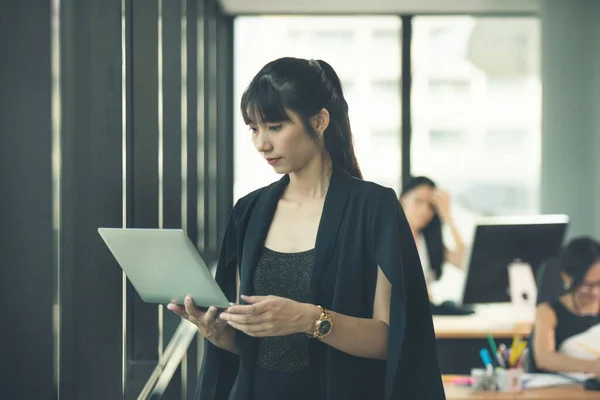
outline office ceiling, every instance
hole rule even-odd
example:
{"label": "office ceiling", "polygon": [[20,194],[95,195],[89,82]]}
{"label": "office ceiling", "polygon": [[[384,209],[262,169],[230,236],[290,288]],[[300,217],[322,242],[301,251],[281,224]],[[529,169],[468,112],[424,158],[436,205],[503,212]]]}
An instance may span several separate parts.
{"label": "office ceiling", "polygon": [[540,0],[220,0],[223,10],[230,15],[285,14],[425,14],[473,13],[477,14],[500,13],[512,14],[517,13],[538,13]]}

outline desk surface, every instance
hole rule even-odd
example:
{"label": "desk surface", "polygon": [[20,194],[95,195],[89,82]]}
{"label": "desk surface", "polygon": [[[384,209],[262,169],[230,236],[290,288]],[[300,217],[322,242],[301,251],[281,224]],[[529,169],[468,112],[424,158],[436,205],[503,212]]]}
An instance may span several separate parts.
{"label": "desk surface", "polygon": [[501,303],[499,304],[490,304],[475,306],[475,314],[464,316],[434,316],[433,319],[437,339],[460,339],[485,338],[488,332],[492,334],[495,338],[512,338],[515,334],[524,337],[529,336],[534,321],[518,321],[514,316],[510,303]]}
{"label": "desk surface", "polygon": [[479,400],[500,399],[504,400],[513,399],[517,400],[524,399],[553,400],[572,400],[593,399],[598,400],[600,396],[599,392],[587,391],[581,385],[573,386],[564,386],[526,390],[521,393],[473,392],[469,387],[453,385],[449,382],[454,376],[444,376],[444,386],[447,400]]}

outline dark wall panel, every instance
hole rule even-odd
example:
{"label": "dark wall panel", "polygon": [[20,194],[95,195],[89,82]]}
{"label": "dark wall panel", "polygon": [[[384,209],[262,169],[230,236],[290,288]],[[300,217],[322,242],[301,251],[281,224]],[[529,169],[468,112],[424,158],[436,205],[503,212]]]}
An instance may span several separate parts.
{"label": "dark wall panel", "polygon": [[[132,226],[136,228],[159,228],[159,166],[158,65],[158,1],[131,0],[132,100],[132,168],[133,183],[132,201],[133,213]],[[141,391],[157,362],[159,342],[158,306],[144,303],[136,292],[129,286],[127,301],[129,343],[127,392],[130,397]]]}
{"label": "dark wall panel", "polygon": [[[0,5],[0,217],[3,229],[0,235],[0,301],[2,312],[0,335],[2,341],[0,379],[2,388],[0,397],[13,398],[52,398],[53,386],[53,349],[52,310],[54,281],[52,219],[51,131],[50,18],[50,2],[44,2],[30,8],[29,2],[14,2],[2,1]],[[30,376],[35,376],[35,385],[31,384]]]}
{"label": "dark wall panel", "polygon": [[121,338],[122,302],[121,270],[97,233],[97,227],[121,227],[123,213],[122,164],[121,8],[118,2],[62,0],[61,4],[62,90],[62,122],[61,231],[61,309],[62,313],[61,336],[61,398],[70,399],[80,398],[91,399],[120,398],[122,389],[122,342]]}
{"label": "dark wall panel", "polygon": [[234,92],[233,78],[234,72],[234,45],[233,30],[234,18],[229,16],[217,15],[218,24],[217,59],[218,64],[217,93],[217,120],[218,124],[217,139],[218,157],[217,161],[218,181],[218,198],[219,204],[217,216],[217,233],[215,237],[218,241],[218,247],[224,235],[233,202],[233,197],[234,165],[234,127],[233,123],[235,116],[231,114],[239,111],[232,106],[239,100],[233,98]]}
{"label": "dark wall panel", "polygon": [[197,72],[197,57],[198,49],[197,22],[198,8],[196,4],[197,0],[186,0],[186,10],[187,20],[186,24],[187,36],[187,46],[186,50],[187,68],[187,85],[185,90],[187,91],[187,138],[185,151],[187,158],[187,172],[185,177],[187,182],[186,205],[187,203],[186,216],[186,223],[188,235],[194,243],[197,243],[198,233],[198,227],[196,222],[198,217],[197,208],[198,191],[197,174],[198,159],[197,154],[198,140],[197,135],[198,117],[197,108],[198,104],[197,91],[198,81]]}
{"label": "dark wall panel", "polygon": [[[204,136],[205,144],[204,148],[205,160],[204,180],[205,184],[205,216],[204,220],[205,228],[208,232],[217,232],[218,204],[218,178],[217,163],[219,154],[217,150],[218,114],[217,86],[219,73],[217,59],[217,29],[218,7],[216,2],[210,1],[205,3],[204,18],[204,94]],[[218,246],[217,235],[209,234],[205,236],[205,258],[215,259]]]}
{"label": "dark wall panel", "polygon": [[[171,0],[162,2],[162,85],[163,123],[162,127],[163,171],[163,228],[182,228],[182,186],[186,183],[182,181],[182,73],[182,43],[181,39],[182,31],[182,23],[181,19],[182,5],[180,0]],[[163,316],[163,348],[166,347],[180,321],[180,317],[165,308]]]}

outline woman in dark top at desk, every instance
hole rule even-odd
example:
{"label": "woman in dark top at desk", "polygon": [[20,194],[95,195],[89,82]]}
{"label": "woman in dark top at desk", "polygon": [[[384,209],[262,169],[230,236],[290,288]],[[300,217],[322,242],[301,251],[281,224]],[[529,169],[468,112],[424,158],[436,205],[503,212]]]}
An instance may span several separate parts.
{"label": "woman in dark top at desk", "polygon": [[600,377],[600,358],[594,352],[600,351],[600,243],[592,239],[583,237],[572,240],[562,251],[559,260],[561,267],[561,275],[566,291],[557,301],[540,304],[537,309],[535,327],[533,334],[533,355],[530,368],[531,372],[577,372],[590,373]]}
{"label": "woman in dark top at desk", "polygon": [[283,58],[269,63],[256,75],[242,96],[241,111],[256,149],[283,178],[240,199],[234,207],[221,249],[215,278],[230,301],[237,303],[218,315],[214,306],[205,312],[194,307],[192,299],[186,299],[185,306],[169,305],[170,309],[197,325],[201,334],[207,339],[196,398],[216,400],[315,399],[339,400],[368,399],[445,399],[438,365],[433,325],[428,305],[425,282],[409,226],[392,190],[363,180],[354,153],[347,106],[339,79],[330,65],[323,61]]}

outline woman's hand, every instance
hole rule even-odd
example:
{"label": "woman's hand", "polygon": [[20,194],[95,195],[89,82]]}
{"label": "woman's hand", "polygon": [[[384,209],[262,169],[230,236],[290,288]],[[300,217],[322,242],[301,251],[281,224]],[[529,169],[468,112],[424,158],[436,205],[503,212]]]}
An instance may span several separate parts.
{"label": "woman's hand", "polygon": [[312,333],[314,323],[321,315],[320,309],[316,306],[309,304],[301,303],[285,298],[273,296],[240,296],[248,305],[235,305],[230,307],[219,316],[234,328],[254,337],[281,336],[302,332],[307,333]]}
{"label": "woman's hand", "polygon": [[432,202],[441,220],[445,223],[450,222],[452,218],[450,208],[450,197],[449,193],[445,191],[440,189],[436,189],[433,195]]}
{"label": "woman's hand", "polygon": [[226,323],[217,317],[217,311],[216,307],[212,306],[206,311],[201,310],[195,306],[192,299],[189,296],[184,299],[184,306],[179,305],[172,303],[168,304],[167,308],[180,316],[196,325],[203,336],[209,340],[220,337],[227,327]]}

